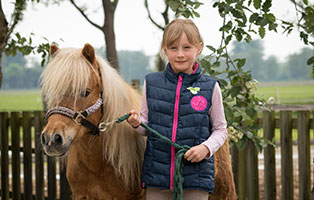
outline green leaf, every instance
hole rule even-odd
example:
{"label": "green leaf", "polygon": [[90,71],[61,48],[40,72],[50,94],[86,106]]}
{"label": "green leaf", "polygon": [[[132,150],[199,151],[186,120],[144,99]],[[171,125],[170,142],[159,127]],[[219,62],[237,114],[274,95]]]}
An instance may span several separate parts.
{"label": "green leaf", "polygon": [[314,64],[314,56],[310,57],[307,61],[307,65],[309,65]]}
{"label": "green leaf", "polygon": [[269,21],[274,22],[276,21],[276,16],[275,18],[274,14],[270,13],[266,14],[265,15],[265,16]]}
{"label": "green leaf", "polygon": [[272,0],[267,0],[263,3],[262,8],[262,10],[266,13],[270,11],[270,7],[272,6]]}
{"label": "green leaf", "polygon": [[246,58],[242,58],[244,59],[235,59],[235,60],[237,63],[237,67],[240,68],[244,66],[246,62]]}
{"label": "green leaf", "polygon": [[308,5],[308,0],[303,0],[303,3],[306,5]]}
{"label": "green leaf", "polygon": [[168,5],[169,5],[172,10],[174,11],[178,10],[178,9],[180,5],[178,2],[174,1],[169,1]]}
{"label": "green leaf", "polygon": [[243,16],[244,15],[240,12],[238,11],[240,10],[232,9],[231,12],[234,17],[238,18],[242,18]]}
{"label": "green leaf", "polygon": [[239,41],[241,41],[243,37],[241,32],[237,29],[235,32],[235,34],[237,41],[241,42]]}
{"label": "green leaf", "polygon": [[258,14],[257,13],[253,13],[250,17],[249,21],[252,23],[256,21],[257,21],[258,17]]}
{"label": "green leaf", "polygon": [[265,36],[265,28],[263,27],[259,27],[259,34],[261,38],[264,38]]}
{"label": "green leaf", "polygon": [[249,131],[246,133],[246,134],[249,139],[251,139],[253,137],[253,133]]}
{"label": "green leaf", "polygon": [[199,18],[200,16],[200,14],[198,12],[194,11],[193,12],[194,16]]}
{"label": "green leaf", "polygon": [[254,4],[253,2],[255,9],[259,9],[261,5],[261,0],[254,0]]}
{"label": "green leaf", "polygon": [[214,52],[216,52],[216,50],[213,46],[209,45],[206,45],[207,48]]}

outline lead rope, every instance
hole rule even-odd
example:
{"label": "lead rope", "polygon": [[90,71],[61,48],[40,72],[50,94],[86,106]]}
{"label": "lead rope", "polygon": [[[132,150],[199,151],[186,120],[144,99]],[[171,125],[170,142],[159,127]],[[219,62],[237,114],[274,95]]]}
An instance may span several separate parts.
{"label": "lead rope", "polygon": [[[183,186],[184,178],[182,175],[184,165],[183,162],[183,157],[186,151],[187,151],[191,148],[187,145],[179,145],[176,143],[172,142],[172,141],[147,125],[145,123],[141,122],[140,126],[144,127],[146,130],[152,133],[157,137],[167,143],[173,146],[178,150],[175,156],[175,167],[174,180],[174,184],[173,188],[174,192],[173,200],[182,200],[183,190]],[[128,113],[124,115],[115,120],[116,123],[120,123],[129,118],[132,114]]]}

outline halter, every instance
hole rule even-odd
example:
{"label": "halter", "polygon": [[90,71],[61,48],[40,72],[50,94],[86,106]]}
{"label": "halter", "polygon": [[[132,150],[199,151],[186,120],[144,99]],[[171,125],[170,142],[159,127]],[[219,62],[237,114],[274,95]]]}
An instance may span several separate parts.
{"label": "halter", "polygon": [[46,115],[46,119],[47,121],[49,117],[54,114],[60,114],[70,118],[76,123],[79,125],[83,125],[91,130],[89,133],[93,135],[99,135],[99,132],[104,131],[106,130],[108,123],[101,123],[97,126],[93,124],[85,118],[97,111],[102,105],[103,101],[104,100],[100,97],[96,102],[95,104],[87,108],[86,110],[77,112],[73,110],[66,107],[58,106],[54,107],[47,112]]}

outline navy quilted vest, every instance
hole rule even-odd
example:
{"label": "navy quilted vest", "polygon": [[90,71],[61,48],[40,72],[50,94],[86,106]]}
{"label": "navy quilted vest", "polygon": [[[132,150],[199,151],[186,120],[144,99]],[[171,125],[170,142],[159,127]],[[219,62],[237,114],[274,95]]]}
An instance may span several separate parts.
{"label": "navy quilted vest", "polygon": [[[179,73],[175,74],[172,70],[169,64],[164,72],[160,72],[152,73],[146,76],[146,90],[148,109],[148,125],[173,141],[181,145],[188,145],[191,147],[202,143],[211,135],[211,129],[210,120],[208,113],[211,104],[212,94],[216,80],[206,75],[201,75],[201,67],[199,66],[194,73],[190,74]],[[173,189],[173,180],[175,156],[175,149],[148,132],[147,144],[143,166],[142,177],[142,183],[144,188],[149,187],[155,187],[165,189]],[[183,171],[184,181],[183,189],[194,189],[204,190],[213,193],[214,189],[214,157],[209,158],[197,163],[191,163],[184,159],[184,167]]]}

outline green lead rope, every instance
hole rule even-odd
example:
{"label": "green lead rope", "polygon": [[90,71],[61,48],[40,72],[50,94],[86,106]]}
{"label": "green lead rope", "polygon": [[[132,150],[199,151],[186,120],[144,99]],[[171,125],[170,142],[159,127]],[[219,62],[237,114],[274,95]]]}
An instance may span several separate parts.
{"label": "green lead rope", "polygon": [[[187,145],[179,145],[173,142],[168,138],[162,135],[158,132],[142,122],[140,126],[144,127],[147,131],[152,133],[157,137],[167,143],[173,146],[178,150],[175,156],[175,167],[174,180],[174,184],[173,188],[174,192],[173,200],[182,200],[183,190],[183,186],[184,178],[182,175],[184,165],[183,162],[183,157],[186,151],[187,151],[191,148]],[[120,123],[129,118],[132,115],[129,113],[119,117],[116,121],[116,123]]]}

